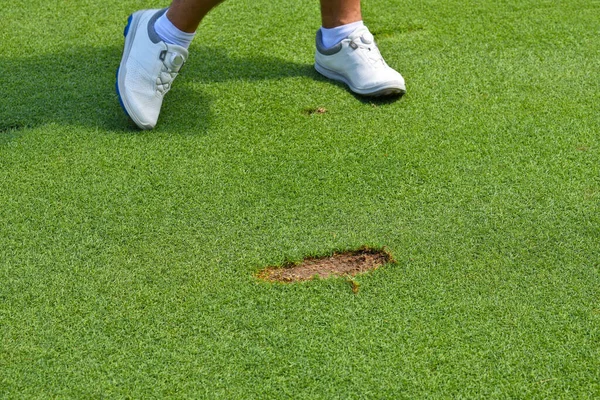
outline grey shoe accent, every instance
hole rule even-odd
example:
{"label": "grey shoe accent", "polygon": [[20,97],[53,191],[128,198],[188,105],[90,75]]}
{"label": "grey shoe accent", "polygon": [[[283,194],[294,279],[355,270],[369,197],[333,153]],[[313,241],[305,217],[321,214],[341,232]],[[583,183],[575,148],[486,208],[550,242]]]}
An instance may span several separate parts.
{"label": "grey shoe accent", "polygon": [[169,8],[165,8],[160,10],[152,16],[148,23],[148,35],[151,41],[156,44],[162,41],[163,40],[159,37],[154,28],[155,23],[159,17],[160,18],[168,9]]}
{"label": "grey shoe accent", "polygon": [[322,37],[322,33],[320,29],[319,29],[316,34],[316,48],[318,52],[324,55],[332,55],[337,53],[342,49],[342,45],[341,42],[329,48],[326,48],[323,44]]}

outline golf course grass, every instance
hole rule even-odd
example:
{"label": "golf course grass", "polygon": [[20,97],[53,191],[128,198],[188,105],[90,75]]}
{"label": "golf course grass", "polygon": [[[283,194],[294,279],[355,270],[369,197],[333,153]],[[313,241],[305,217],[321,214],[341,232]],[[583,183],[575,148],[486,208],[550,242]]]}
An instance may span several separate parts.
{"label": "golf course grass", "polygon": [[[600,388],[600,2],[593,0],[363,0],[363,15],[388,64],[403,74],[408,93],[400,99],[365,100],[314,71],[314,34],[320,25],[318,1],[228,0],[206,17],[191,47],[189,59],[166,98],[157,129],[143,132],[134,128],[120,108],[114,86],[127,16],[140,8],[163,8],[169,3],[154,1],[32,0],[0,3],[0,334],[0,398],[426,399],[453,398],[598,399]],[[353,278],[318,279],[288,284],[261,281],[256,275],[264,268],[363,247],[386,248],[397,262]]]}

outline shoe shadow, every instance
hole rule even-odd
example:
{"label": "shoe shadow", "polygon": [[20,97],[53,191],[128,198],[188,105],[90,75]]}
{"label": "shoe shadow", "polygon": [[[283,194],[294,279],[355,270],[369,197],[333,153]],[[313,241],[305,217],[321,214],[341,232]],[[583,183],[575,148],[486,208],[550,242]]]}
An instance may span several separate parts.
{"label": "shoe shadow", "polygon": [[[222,51],[211,48],[194,48],[191,54],[191,60],[194,65],[186,68],[193,69],[193,71],[185,71],[193,81],[216,82],[223,82],[229,80],[260,80],[279,79],[288,77],[305,76],[317,81],[328,82],[345,90],[357,99],[361,103],[369,105],[382,105],[394,103],[402,98],[404,94],[391,95],[378,97],[363,96],[352,92],[347,85],[327,78],[317,72],[312,64],[300,64],[277,59],[267,59],[263,57],[249,58],[241,58],[233,57]],[[197,66],[197,59],[202,61]],[[201,60],[209,60],[211,62],[205,62]]]}
{"label": "shoe shadow", "polygon": [[[130,133],[139,132],[120,107],[115,90],[115,75],[121,56],[122,47],[118,46],[101,48],[87,47],[70,49],[62,52],[15,58],[0,57],[0,70],[5,71],[0,106],[0,145],[19,137],[24,130],[50,124],[84,126],[115,133]],[[178,80],[197,81],[206,83],[233,80],[258,80],[281,79],[294,76],[306,76],[318,79],[318,75],[310,65],[291,62],[271,57],[238,57],[218,48],[195,47],[192,56],[182,71]],[[198,91],[176,83],[164,102],[163,113],[176,114],[177,118],[172,119],[189,121],[195,134],[207,131],[211,121],[210,98]],[[158,128],[171,118],[161,116]]]}
{"label": "shoe shadow", "polygon": [[302,64],[265,56],[244,57],[236,56],[234,51],[226,51],[222,49],[209,47],[195,47],[191,49],[189,59],[184,72],[192,80],[208,83],[213,82],[223,82],[233,80],[253,81],[258,80],[270,80],[301,76],[317,79],[321,76],[314,69],[313,64]]}
{"label": "shoe shadow", "polygon": [[115,62],[119,56],[118,47],[106,48],[83,47],[67,50],[62,52],[46,54],[38,54],[21,58],[0,57],[0,70],[6,71],[2,94],[3,99],[0,105],[0,134],[11,131],[14,135],[16,131],[52,123],[101,127],[110,131],[124,131],[128,128],[127,118],[114,106],[117,99],[114,88]]}

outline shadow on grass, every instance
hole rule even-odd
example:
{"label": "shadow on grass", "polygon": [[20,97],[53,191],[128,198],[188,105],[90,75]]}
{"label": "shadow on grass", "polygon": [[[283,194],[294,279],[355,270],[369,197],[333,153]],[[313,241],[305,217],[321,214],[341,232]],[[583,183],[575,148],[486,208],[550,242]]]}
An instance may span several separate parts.
{"label": "shadow on grass", "polygon": [[[102,48],[86,47],[69,49],[62,52],[36,55],[19,58],[0,57],[0,70],[4,71],[0,107],[0,145],[16,138],[27,128],[33,128],[51,123],[91,127],[110,132],[125,133],[138,132],[120,108],[114,87],[116,69],[120,60],[122,47],[115,46]],[[220,49],[198,47],[193,49],[193,54],[178,80],[210,83],[232,80],[263,80],[278,79],[295,76],[308,76],[316,78],[317,74],[310,65],[294,63],[271,57],[235,57]],[[196,90],[192,90],[183,85],[175,86],[165,101],[165,111],[176,113],[179,120],[190,121],[195,133],[204,133],[210,124],[211,116],[210,106],[211,99]]]}

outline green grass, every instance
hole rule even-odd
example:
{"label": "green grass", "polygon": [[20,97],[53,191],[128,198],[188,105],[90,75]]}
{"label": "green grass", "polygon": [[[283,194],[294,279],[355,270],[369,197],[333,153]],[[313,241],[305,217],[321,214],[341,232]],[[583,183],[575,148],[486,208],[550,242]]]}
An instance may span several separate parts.
{"label": "green grass", "polygon": [[[365,0],[363,13],[386,58],[407,80],[408,94],[398,101],[366,101],[318,76],[313,69],[313,33],[319,27],[318,2],[243,0],[225,2],[203,22],[186,67],[167,99],[156,131],[134,131],[121,111],[113,87],[123,41],[121,34],[128,13],[143,7],[166,5],[129,0],[34,2],[0,4],[0,68],[3,78],[0,101],[0,398],[598,398],[600,394],[600,35],[600,2],[591,0],[416,1]],[[288,285],[261,283],[253,275],[263,267],[365,245],[389,248],[399,263],[356,278],[361,290],[355,295],[344,278]],[[323,115],[306,112],[318,106],[328,110]]]}

